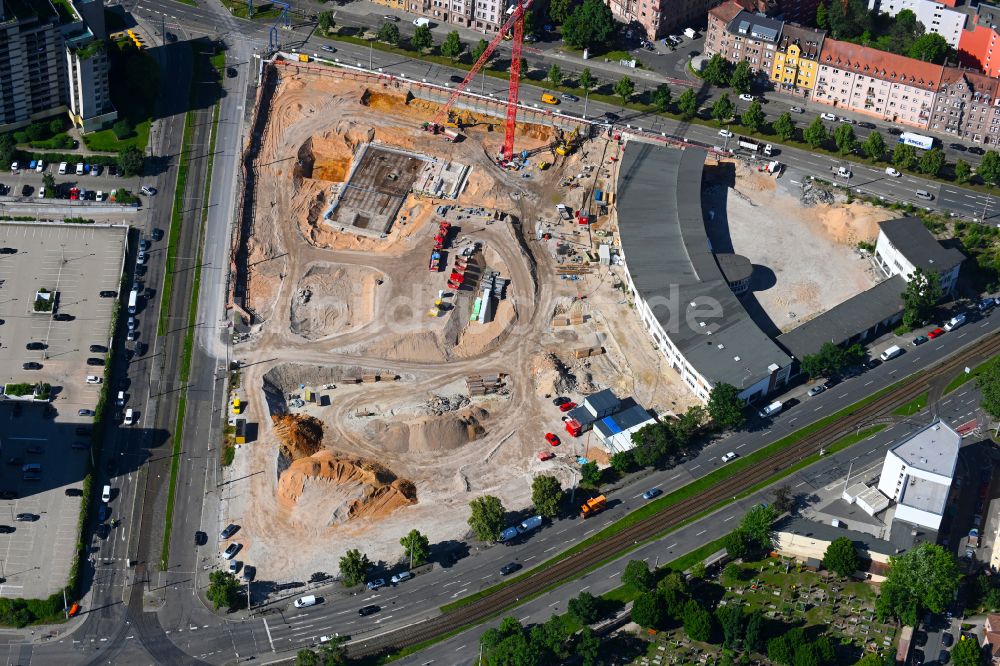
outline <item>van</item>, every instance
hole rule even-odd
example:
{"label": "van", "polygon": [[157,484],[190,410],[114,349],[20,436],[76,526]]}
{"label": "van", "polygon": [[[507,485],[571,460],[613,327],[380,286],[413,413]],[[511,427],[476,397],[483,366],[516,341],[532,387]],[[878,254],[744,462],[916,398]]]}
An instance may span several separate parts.
{"label": "van", "polygon": [[929,192],[925,190],[917,190],[915,193],[918,198],[925,200],[930,201],[934,199],[934,195]]}
{"label": "van", "polygon": [[57,172],[61,175],[65,175],[67,171],[68,164],[65,162],[61,162]]}
{"label": "van", "polygon": [[781,401],[775,401],[770,404],[759,411],[758,414],[761,418],[767,418],[772,416],[778,413],[782,410],[783,404]]}
{"label": "van", "polygon": [[541,96],[541,101],[546,104],[555,105],[559,104],[559,100],[553,95],[549,93],[543,93]]}
{"label": "van", "polygon": [[413,20],[413,25],[420,27],[429,27],[430,23],[429,19],[421,17]]}
{"label": "van", "polygon": [[299,608],[303,608],[312,606],[317,603],[317,599],[315,595],[309,595],[298,598],[294,602],[294,607]]}
{"label": "van", "polygon": [[950,332],[960,327],[966,323],[966,318],[965,314],[959,314],[947,322],[944,327],[947,332]]}
{"label": "van", "polygon": [[124,425],[132,425],[134,422],[134,413],[132,408],[128,408],[125,412],[124,419]]}
{"label": "van", "polygon": [[137,308],[138,290],[132,290],[130,293],[128,303],[128,314],[136,314]]}
{"label": "van", "polygon": [[903,353],[903,351],[898,345],[893,345],[884,351],[880,354],[880,358],[883,362],[895,358]]}
{"label": "van", "polygon": [[847,167],[839,166],[837,171],[837,175],[842,178],[848,179],[852,178],[852,172]]}
{"label": "van", "polygon": [[102,501],[106,503],[111,500],[111,489],[110,485],[104,485],[102,491]]}
{"label": "van", "polygon": [[22,468],[22,472],[26,474],[29,473],[41,473],[42,469],[41,464],[37,463],[31,463],[25,464]]}
{"label": "van", "polygon": [[690,39],[695,39],[698,37],[698,33],[692,28],[686,28],[682,34]]}
{"label": "van", "polygon": [[121,407],[125,404],[125,391],[118,391],[117,395],[116,404]]}

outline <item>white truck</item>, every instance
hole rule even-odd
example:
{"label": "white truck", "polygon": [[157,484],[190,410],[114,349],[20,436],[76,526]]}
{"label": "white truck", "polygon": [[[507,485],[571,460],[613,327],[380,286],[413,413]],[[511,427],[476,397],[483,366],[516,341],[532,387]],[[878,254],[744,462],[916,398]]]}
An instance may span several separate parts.
{"label": "white truck", "polygon": [[135,314],[137,310],[137,305],[138,291],[133,289],[130,293],[128,304],[128,314]]}
{"label": "white truck", "polygon": [[569,221],[573,219],[572,211],[564,204],[561,203],[556,205],[557,210],[564,221]]}
{"label": "white truck", "polygon": [[924,150],[928,150],[932,148],[934,144],[934,138],[910,132],[904,132],[898,136],[898,143],[909,145]]}
{"label": "white truck", "polygon": [[852,178],[853,175],[849,168],[844,166],[837,167],[836,175],[841,178],[848,179]]}

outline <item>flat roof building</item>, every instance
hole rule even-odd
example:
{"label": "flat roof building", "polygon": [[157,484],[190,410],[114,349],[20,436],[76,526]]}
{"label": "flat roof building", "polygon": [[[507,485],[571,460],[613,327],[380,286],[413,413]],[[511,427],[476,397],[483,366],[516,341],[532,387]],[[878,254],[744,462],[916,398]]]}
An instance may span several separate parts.
{"label": "flat roof building", "polygon": [[705,152],[698,149],[680,150],[629,141],[619,166],[616,212],[626,279],[640,318],[670,365],[680,374],[686,386],[704,402],[715,384],[725,382],[738,388],[742,399],[750,401],[768,394],[788,380],[792,359],[756,325],[731,289],[710,247],[702,213],[700,196]]}
{"label": "flat roof building", "polygon": [[930,232],[919,218],[908,217],[884,221],[878,224],[880,229],[875,248],[874,263],[886,276],[901,275],[908,283],[917,268],[924,273],[937,273],[940,277],[940,285],[943,293],[948,294],[954,290],[959,274],[960,268],[965,256],[957,249],[944,247]]}
{"label": "flat roof building", "polygon": [[594,422],[594,429],[600,438],[605,450],[611,455],[636,448],[630,436],[645,426],[655,423],[656,419],[650,415],[648,411],[640,406],[635,404],[620,412],[605,417]]}

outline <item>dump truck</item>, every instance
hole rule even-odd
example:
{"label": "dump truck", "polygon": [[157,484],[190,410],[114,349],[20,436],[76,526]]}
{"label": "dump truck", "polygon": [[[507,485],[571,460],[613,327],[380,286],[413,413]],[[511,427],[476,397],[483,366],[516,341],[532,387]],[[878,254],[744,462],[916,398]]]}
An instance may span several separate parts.
{"label": "dump truck", "polygon": [[587,500],[581,507],[580,518],[588,518],[598,513],[604,509],[606,505],[606,498],[603,494],[594,498]]}
{"label": "dump truck", "polygon": [[570,419],[565,422],[565,428],[568,433],[576,438],[582,434],[582,427],[578,420]]}
{"label": "dump truck", "polygon": [[556,207],[559,213],[561,218],[566,221],[569,221],[573,219],[573,215],[569,208],[564,204],[557,204]]}
{"label": "dump truck", "polygon": [[748,150],[755,153],[760,151],[764,148],[764,144],[761,142],[752,138],[743,136],[738,136],[738,146],[743,149]]}
{"label": "dump truck", "polygon": [[429,270],[433,272],[438,272],[440,268],[440,253],[436,251],[432,252],[429,264]]}

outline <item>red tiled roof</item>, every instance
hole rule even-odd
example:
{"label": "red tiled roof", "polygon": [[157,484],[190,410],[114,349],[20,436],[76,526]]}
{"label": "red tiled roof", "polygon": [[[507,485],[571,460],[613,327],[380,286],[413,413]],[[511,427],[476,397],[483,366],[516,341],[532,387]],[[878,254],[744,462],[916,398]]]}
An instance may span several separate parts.
{"label": "red tiled roof", "polygon": [[820,65],[825,65],[886,81],[908,85],[926,90],[937,91],[941,81],[943,66],[847,42],[828,38],[824,40],[819,61]]}
{"label": "red tiled roof", "polygon": [[727,25],[745,7],[735,0],[727,0],[727,1],[711,9],[708,14],[721,20]]}
{"label": "red tiled roof", "polygon": [[943,67],[942,77],[939,85],[950,85],[959,81],[964,78],[972,89],[973,93],[978,93],[994,98],[997,94],[997,90],[998,80],[976,71],[955,67]]}

